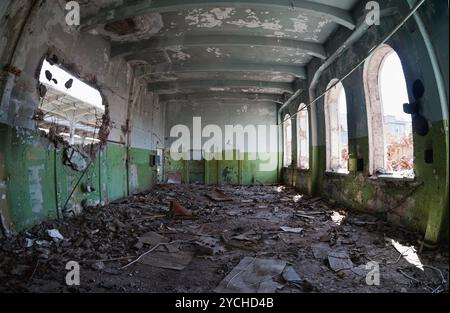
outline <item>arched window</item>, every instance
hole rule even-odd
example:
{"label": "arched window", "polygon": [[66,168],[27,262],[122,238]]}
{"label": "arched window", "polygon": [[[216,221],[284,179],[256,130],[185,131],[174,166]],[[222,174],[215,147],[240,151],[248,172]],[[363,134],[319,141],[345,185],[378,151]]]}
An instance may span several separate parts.
{"label": "arched window", "polygon": [[348,150],[348,137],[347,114],[347,107],[345,90],[342,84],[335,79],[330,82],[327,89],[330,89],[325,96],[325,105],[324,109],[325,117],[326,139],[326,150],[327,170],[329,171],[347,173],[348,171],[348,159],[349,155]]}
{"label": "arched window", "polygon": [[292,127],[291,116],[288,114],[286,114],[283,120],[284,121],[284,127],[283,131],[284,137],[284,166],[286,167],[291,165],[292,161]]}
{"label": "arched window", "polygon": [[301,169],[309,169],[309,128],[308,111],[304,104],[302,103],[299,108],[301,111],[297,115],[297,157],[298,167]]}
{"label": "arched window", "polygon": [[403,112],[403,104],[409,102],[406,82],[401,62],[396,52],[389,45],[384,45],[378,48],[365,65],[364,72],[364,82],[368,120],[369,148],[369,168],[370,174],[387,174],[402,177],[414,177],[413,166],[414,155],[413,148],[413,137],[411,116]]}

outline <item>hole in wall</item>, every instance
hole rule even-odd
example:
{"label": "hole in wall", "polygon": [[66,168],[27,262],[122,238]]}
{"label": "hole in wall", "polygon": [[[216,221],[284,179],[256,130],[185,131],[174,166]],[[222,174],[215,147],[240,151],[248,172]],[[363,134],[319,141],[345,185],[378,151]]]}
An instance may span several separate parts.
{"label": "hole in wall", "polygon": [[58,57],[54,54],[46,54],[42,61],[36,75],[38,80],[37,91],[40,98],[39,106],[34,116],[39,132],[58,147],[64,147],[65,163],[77,171],[84,171],[94,158],[100,148],[105,144],[109,134],[109,112],[107,102],[94,81],[88,82],[81,79],[75,70],[68,70],[67,67],[74,69],[73,65],[66,66],[60,62]]}
{"label": "hole in wall", "polygon": [[113,22],[106,24],[104,28],[105,28],[106,31],[111,32],[117,35],[122,36],[131,34],[137,31],[137,27],[135,22],[132,18],[128,18],[128,19],[121,20]]}

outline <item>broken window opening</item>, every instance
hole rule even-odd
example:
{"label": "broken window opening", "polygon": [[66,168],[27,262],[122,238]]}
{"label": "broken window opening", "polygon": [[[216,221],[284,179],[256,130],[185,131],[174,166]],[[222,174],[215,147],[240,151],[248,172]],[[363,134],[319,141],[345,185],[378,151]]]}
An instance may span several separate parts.
{"label": "broken window opening", "polygon": [[[309,168],[309,119],[308,121],[309,116],[307,108],[302,110],[303,111],[298,112],[297,117],[297,159],[299,169],[308,170]],[[300,108],[306,107],[304,103],[300,104]]]}
{"label": "broken window opening", "polygon": [[39,91],[41,98],[38,111],[38,129],[51,139],[55,139],[56,142],[61,141],[71,146],[78,146],[84,150],[87,147],[92,147],[97,144],[101,143],[102,130],[105,119],[104,117],[106,112],[101,93],[96,88],[92,87],[66,71],[57,65],[44,58],[39,74]]}
{"label": "broken window opening", "polygon": [[284,132],[283,130],[284,137],[284,141],[283,139],[284,145],[284,166],[286,167],[291,166],[292,162],[292,127],[291,116],[288,114],[286,114],[283,120],[284,121]]}
{"label": "broken window opening", "polygon": [[369,171],[371,175],[378,174],[402,178],[414,178],[414,150],[412,124],[411,116],[403,112],[403,103],[409,103],[406,81],[401,61],[397,53],[389,45],[384,45],[377,50],[367,62],[364,69],[364,82],[368,119],[369,141]]}
{"label": "broken window opening", "polygon": [[326,139],[326,151],[327,171],[342,173],[348,173],[348,166],[349,152],[348,137],[347,108],[346,95],[345,90],[341,82],[334,78],[329,84],[327,88],[328,91],[325,97],[325,105],[324,109],[325,117]]}

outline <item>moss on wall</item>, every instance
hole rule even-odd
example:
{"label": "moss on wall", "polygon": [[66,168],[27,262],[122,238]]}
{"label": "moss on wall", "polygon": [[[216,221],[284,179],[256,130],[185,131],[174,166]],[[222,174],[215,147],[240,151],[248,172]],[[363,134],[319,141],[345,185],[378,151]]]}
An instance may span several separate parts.
{"label": "moss on wall", "polygon": [[[311,180],[312,175],[316,174],[318,179],[314,190],[314,194],[334,199],[341,204],[356,210],[369,212],[385,218],[396,224],[402,225],[422,233],[427,241],[434,242],[441,240],[448,241],[448,197],[446,163],[448,156],[447,145],[442,143],[448,142],[448,121],[433,122],[429,135],[423,137],[414,135],[414,145],[415,161],[414,168],[416,175],[414,181],[403,180],[375,179],[369,177],[368,161],[368,138],[349,139],[350,154],[352,158],[363,158],[365,166],[362,172],[351,171],[349,175],[343,175],[325,172],[326,157],[325,146],[313,147],[318,158],[317,173],[307,172],[296,169],[285,169],[283,173],[283,181],[288,184],[295,185],[303,192],[307,191],[305,187]],[[432,149],[434,161],[431,165],[425,162],[424,155],[426,149]]]}

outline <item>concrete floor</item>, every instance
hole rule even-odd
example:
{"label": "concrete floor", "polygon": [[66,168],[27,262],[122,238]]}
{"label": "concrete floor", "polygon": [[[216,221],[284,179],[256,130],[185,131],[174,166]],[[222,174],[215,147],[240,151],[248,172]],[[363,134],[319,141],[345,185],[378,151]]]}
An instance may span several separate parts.
{"label": "concrete floor", "polygon": [[[284,274],[271,275],[265,282],[278,292],[287,293],[312,292],[448,292],[448,249],[426,250],[416,254],[412,246],[419,251],[417,235],[392,227],[372,216],[351,212],[333,202],[301,195],[293,189],[282,186],[250,186],[160,185],[147,192],[101,208],[87,208],[82,215],[59,221],[46,222],[24,233],[0,243],[0,268],[1,292],[168,292],[212,292],[246,256],[254,260],[265,259],[291,266],[301,279],[288,283]],[[68,261],[77,261],[80,265],[80,285],[70,287],[65,284],[66,271],[65,266]],[[379,285],[368,286],[366,278],[371,269],[365,269],[368,262],[377,262],[379,266]],[[173,201],[191,211],[194,216],[181,218],[174,216],[170,206]],[[49,238],[48,229],[57,229],[65,239],[61,240]],[[122,268],[153,248],[159,242],[172,242],[167,245],[161,245],[144,256],[137,262]],[[249,267],[236,275],[253,276]],[[234,288],[229,276],[225,287]],[[204,240],[212,242],[212,247],[205,247]],[[180,267],[179,271],[160,267]],[[257,292],[261,282],[252,285]],[[228,289],[233,293],[241,289]]]}

